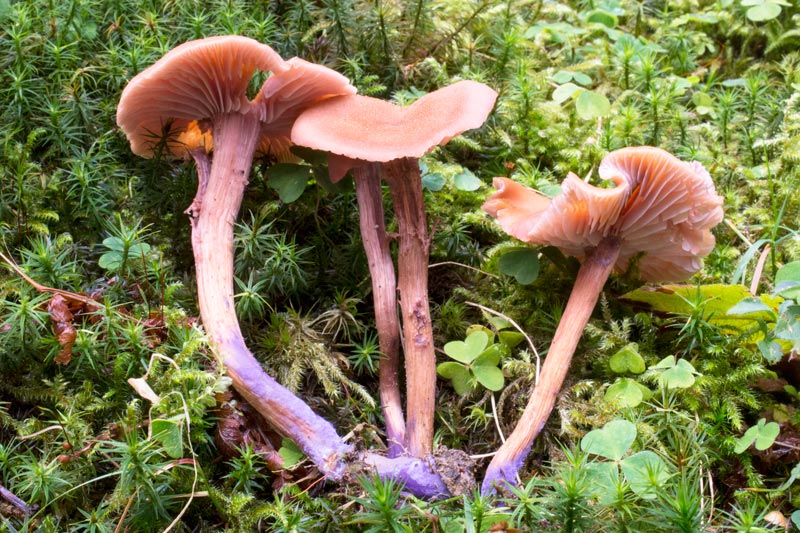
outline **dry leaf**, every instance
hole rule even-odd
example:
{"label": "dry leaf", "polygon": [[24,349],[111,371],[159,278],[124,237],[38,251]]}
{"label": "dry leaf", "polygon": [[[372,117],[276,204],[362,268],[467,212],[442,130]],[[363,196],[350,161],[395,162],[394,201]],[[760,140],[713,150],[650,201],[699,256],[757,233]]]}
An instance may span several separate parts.
{"label": "dry leaf", "polygon": [[77,332],[72,322],[74,315],[70,309],[68,300],[63,296],[59,294],[55,294],[49,301],[47,308],[51,320],[54,324],[54,328],[59,344],[62,347],[55,359],[56,364],[67,365],[71,360],[72,352],[72,348],[76,340]]}
{"label": "dry leaf", "polygon": [[144,378],[129,378],[127,381],[132,388],[143,398],[148,400],[156,405],[160,402],[160,398],[152,389]]}

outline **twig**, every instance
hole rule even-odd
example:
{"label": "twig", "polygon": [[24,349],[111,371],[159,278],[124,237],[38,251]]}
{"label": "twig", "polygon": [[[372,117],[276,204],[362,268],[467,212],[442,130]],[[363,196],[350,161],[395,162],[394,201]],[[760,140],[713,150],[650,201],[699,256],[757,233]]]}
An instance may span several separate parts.
{"label": "twig", "polygon": [[35,289],[40,292],[45,292],[60,295],[68,299],[79,301],[98,310],[103,308],[103,305],[89,297],[81,294],[45,286],[37,282],[30,277],[11,259],[0,251],[0,257],[6,264]]}
{"label": "twig", "polygon": [[738,237],[749,247],[753,244],[739,229],[735,227],[731,221],[725,217],[724,222],[734,233]]}
{"label": "twig", "polygon": [[489,452],[491,453],[480,454],[470,455],[469,457],[472,459],[480,459],[492,457],[497,453],[495,452]]}
{"label": "twig", "polygon": [[449,42],[454,38],[468,25],[478,16],[478,14],[492,3],[488,1],[485,1],[475,9],[472,14],[453,31],[449,34],[438,41],[430,48],[425,56],[433,56],[438,49]]}
{"label": "twig", "polygon": [[443,261],[445,262],[434,263],[429,265],[428,268],[431,268],[440,266],[451,265],[458,266],[469,269],[493,278],[499,279],[499,276],[490,273],[480,269],[465,264],[452,261]]}
{"label": "twig", "polygon": [[473,302],[465,302],[466,304],[477,308],[505,319],[521,333],[526,340],[534,355],[536,360],[536,372],[534,385],[538,384],[540,369],[540,357],[531,339],[521,327],[514,320],[500,312]]}
{"label": "twig", "polygon": [[500,437],[502,443],[505,443],[505,437],[501,428],[499,421],[498,413],[496,408],[496,404],[494,394],[490,392],[490,397],[493,415],[494,420],[496,428]]}
{"label": "twig", "polygon": [[[180,459],[171,463],[166,467],[161,469],[158,473],[165,471],[175,466],[186,464],[191,464],[193,467],[193,480],[190,495],[186,503],[170,524],[164,529],[162,533],[167,533],[179,523],[193,501],[199,477],[197,465],[197,457],[192,444],[191,437],[191,420],[188,406],[184,397],[180,392],[174,391],[167,394],[167,396],[174,394],[178,396],[181,402],[186,423],[187,442],[192,457]],[[176,370],[180,370],[179,365],[171,358],[156,352],[151,355],[146,372],[143,377],[144,380],[149,376],[155,359],[160,359],[172,365]],[[149,433],[148,438],[152,438],[152,423],[148,430]],[[151,405],[148,415],[152,420],[151,413],[154,405]]]}
{"label": "twig", "polygon": [[29,515],[36,510],[36,506],[31,506],[26,503],[21,499],[14,494],[3,486],[0,484],[0,496],[14,506],[24,513],[25,515]]}
{"label": "twig", "polygon": [[757,263],[753,274],[753,278],[751,282],[750,292],[754,297],[757,293],[758,285],[759,285],[765,263],[768,256],[771,250],[771,246],[768,243],[764,248],[761,254]]}

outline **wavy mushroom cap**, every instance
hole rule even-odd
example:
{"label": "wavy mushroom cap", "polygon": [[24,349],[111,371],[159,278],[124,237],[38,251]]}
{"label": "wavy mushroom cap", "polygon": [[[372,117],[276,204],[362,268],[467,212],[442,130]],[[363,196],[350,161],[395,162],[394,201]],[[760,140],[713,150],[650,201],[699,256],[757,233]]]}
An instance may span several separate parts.
{"label": "wavy mushroom cap", "polygon": [[287,69],[268,78],[262,87],[256,99],[264,104],[265,116],[261,140],[258,147],[258,151],[284,161],[295,159],[289,150],[292,145],[291,134],[292,128],[298,116],[307,109],[329,98],[355,94],[356,90],[346,77],[329,68],[296,57],[286,61]]}
{"label": "wavy mushroom cap", "polygon": [[643,253],[638,265],[639,274],[647,281],[678,281],[686,279],[702,267],[701,259],[712,251],[715,241],[710,229],[723,220],[722,197],[717,194],[708,172],[697,162],[683,162],[662,149],[651,147],[633,147],[610,152],[602,161],[599,170],[600,177],[614,182],[616,187],[608,189],[593,187],[571,173],[563,182],[561,192],[551,200],[528,188],[505,178],[494,178],[496,190],[483,205],[483,209],[496,218],[505,232],[523,241],[555,246],[572,256],[582,257],[605,237],[616,236],[621,240],[621,252],[615,268],[621,272],[627,269],[632,258]]}
{"label": "wavy mushroom cap", "polygon": [[218,36],[187,42],[176,47],[155,63],[132,79],[123,91],[117,111],[117,123],[127,136],[133,152],[144,157],[152,157],[157,146],[165,141],[167,149],[174,156],[183,157],[186,149],[175,139],[195,120],[208,120],[225,113],[248,112],[251,105],[245,92],[255,71],[278,73],[287,68],[282,58],[270,47],[248,38],[237,36]]}
{"label": "wavy mushroom cap", "polygon": [[[292,130],[292,140],[295,144],[340,155],[347,158],[373,162],[385,162],[402,158],[419,158],[437,146],[444,144],[465,131],[481,126],[494,106],[497,93],[486,85],[472,81],[461,81],[425,95],[408,106],[400,106],[380,99],[357,95],[332,98],[313,107],[299,116]],[[343,176],[331,176],[335,181]]]}

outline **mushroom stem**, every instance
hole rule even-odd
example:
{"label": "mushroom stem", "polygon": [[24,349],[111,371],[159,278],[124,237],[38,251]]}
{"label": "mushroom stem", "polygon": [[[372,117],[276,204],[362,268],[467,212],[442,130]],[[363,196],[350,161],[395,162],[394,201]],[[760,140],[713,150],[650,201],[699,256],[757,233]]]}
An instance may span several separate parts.
{"label": "mushroom stem", "polygon": [[514,430],[497,452],[488,467],[482,486],[482,493],[491,493],[499,482],[514,483],[534,440],[543,428],[552,410],[569,368],[572,357],[585,327],[592,313],[603,287],[617,260],[620,250],[620,240],[615,237],[605,237],[587,256],[579,271],[572,291],[541,370],[538,383],[529,398],[527,405]]}
{"label": "mushroom stem", "polygon": [[211,169],[205,192],[200,199],[201,207],[199,213],[193,213],[192,244],[196,263],[199,305],[203,324],[236,389],[279,433],[293,439],[314,462],[323,473],[334,479],[341,477],[344,467],[342,456],[350,449],[336,433],[332,425],[316,414],[301,400],[267,374],[245,345],[235,311],[233,285],[233,227],[240,207],[260,129],[260,123],[254,113],[230,113],[214,119],[215,147]]}
{"label": "mushroom stem", "polygon": [[394,266],[389,247],[389,241],[385,226],[380,179],[380,165],[375,162],[353,168],[357,201],[359,206],[361,234],[371,276],[376,326],[382,356],[379,367],[379,388],[383,414],[385,422],[389,457],[397,457],[405,450],[405,424],[399,385],[400,335],[400,327],[397,312],[396,283]]}
{"label": "mushroom stem", "polygon": [[432,452],[436,370],[428,294],[428,266],[430,241],[428,235],[418,159],[412,158],[402,158],[385,163],[386,180],[389,185],[398,224],[398,283],[403,323],[403,347],[405,356],[407,421],[406,432],[408,452],[415,457],[424,458]]}

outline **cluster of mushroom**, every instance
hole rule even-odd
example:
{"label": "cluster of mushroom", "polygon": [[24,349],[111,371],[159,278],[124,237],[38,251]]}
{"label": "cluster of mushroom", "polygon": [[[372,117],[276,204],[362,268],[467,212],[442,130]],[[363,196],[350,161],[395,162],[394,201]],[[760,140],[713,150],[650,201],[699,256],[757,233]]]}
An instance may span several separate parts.
{"label": "cluster of mushroom", "polygon": [[[372,277],[380,345],[384,356],[379,374],[382,407],[387,426],[388,458],[369,453],[354,460],[374,467],[380,475],[396,478],[415,494],[427,497],[446,495],[449,491],[427,460],[431,454],[435,400],[435,360],[427,291],[428,240],[418,158],[468,129],[481,126],[495,103],[496,93],[481,83],[464,81],[436,91],[403,108],[381,100],[359,96],[346,78],[328,68],[296,58],[286,61],[266,45],[245,37],[227,36],[197,40],[178,46],[132,80],[122,93],[116,120],[130,141],[133,153],[150,158],[158,150],[174,157],[194,158],[198,173],[198,191],[189,209],[201,318],[213,346],[238,392],[280,433],[294,440],[325,476],[335,480],[343,477],[351,449],[330,424],[311,410],[308,405],[265,373],[245,344],[235,312],[233,297],[233,229],[256,150],[268,153],[278,160],[290,157],[289,147],[293,144],[329,151],[332,178],[339,181],[348,170],[354,169],[363,238]],[[389,182],[399,226],[398,282],[395,274],[385,227],[380,190],[381,177]],[[405,353],[407,418],[402,414],[399,369],[401,343]],[[253,99],[247,98],[247,88],[255,71],[271,74]],[[397,288],[402,312],[402,329],[397,317]]]}
{"label": "cluster of mushroom", "polygon": [[[174,157],[195,159],[199,189],[189,209],[201,317],[213,347],[238,392],[281,434],[293,439],[328,479],[341,479],[350,461],[371,466],[382,476],[395,478],[420,497],[436,497],[450,494],[446,483],[428,460],[432,450],[436,370],[427,288],[429,244],[418,158],[466,130],[481,126],[494,106],[497,93],[483,84],[464,80],[429,94],[406,107],[359,95],[346,78],[329,69],[297,58],[284,60],[268,46],[240,36],[206,38],[178,46],[132,80],[124,90],[116,118],[136,154],[151,158],[157,150]],[[278,160],[289,158],[292,143],[328,152],[330,178],[336,182],[352,170],[360,212],[360,228],[369,264],[382,359],[378,378],[388,444],[387,457],[370,452],[355,456],[330,423],[313,412],[307,404],[265,373],[244,342],[233,303],[233,231],[255,152],[266,152]],[[513,483],[533,440],[548,417],[578,341],[608,275],[615,268],[623,270],[644,251],[637,265],[647,280],[681,280],[696,271],[715,243],[709,229],[722,219],[721,202],[706,171],[698,163],[684,163],[655,147],[614,151],[600,164],[600,177],[616,182],[616,189],[596,189],[571,174],[563,184],[561,194],[550,200],[505,178],[495,178],[496,193],[483,205],[507,233],[524,241],[553,245],[584,259],[576,284],[525,412],[516,429],[491,461],[483,485],[484,492],[494,490],[496,481]],[[396,276],[385,225],[380,180],[388,183],[398,224],[398,271]],[[270,74],[254,98],[247,98],[247,89],[256,70]],[[405,355],[406,416],[400,399],[400,346]]]}

